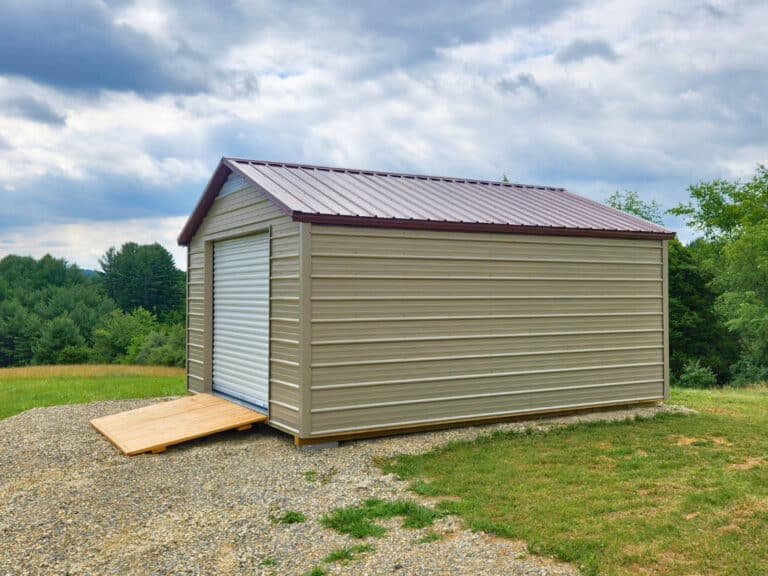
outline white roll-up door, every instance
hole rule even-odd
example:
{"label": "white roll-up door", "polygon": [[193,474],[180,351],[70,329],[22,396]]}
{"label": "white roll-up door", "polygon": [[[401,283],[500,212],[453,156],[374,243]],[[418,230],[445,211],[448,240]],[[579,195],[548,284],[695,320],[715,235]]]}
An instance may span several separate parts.
{"label": "white roll-up door", "polygon": [[257,235],[214,242],[213,277],[213,391],[217,392],[268,410],[269,380],[269,235],[265,233]]}

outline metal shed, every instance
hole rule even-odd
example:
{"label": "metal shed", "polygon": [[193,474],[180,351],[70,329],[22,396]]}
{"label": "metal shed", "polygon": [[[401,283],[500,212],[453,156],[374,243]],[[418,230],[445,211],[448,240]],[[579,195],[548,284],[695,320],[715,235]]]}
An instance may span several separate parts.
{"label": "metal shed", "polygon": [[675,233],[559,188],[227,158],[223,158],[178,239],[188,248],[187,385],[191,392],[213,392],[268,413],[270,425],[293,435],[298,444],[531,414],[660,401],[668,396],[667,242]]}

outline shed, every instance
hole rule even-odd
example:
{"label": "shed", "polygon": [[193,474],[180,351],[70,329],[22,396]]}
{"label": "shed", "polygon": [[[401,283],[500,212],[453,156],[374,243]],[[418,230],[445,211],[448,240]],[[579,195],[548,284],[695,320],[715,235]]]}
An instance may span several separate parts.
{"label": "shed", "polygon": [[223,158],[178,239],[187,249],[187,387],[192,392],[212,392],[267,413],[270,425],[294,436],[298,444],[534,414],[661,401],[669,394],[667,245],[674,232],[556,187]]}

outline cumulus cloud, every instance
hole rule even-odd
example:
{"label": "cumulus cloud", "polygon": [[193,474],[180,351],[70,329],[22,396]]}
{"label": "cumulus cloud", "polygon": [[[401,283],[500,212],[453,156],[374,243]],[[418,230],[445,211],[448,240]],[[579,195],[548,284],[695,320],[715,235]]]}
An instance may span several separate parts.
{"label": "cumulus cloud", "polygon": [[170,52],[160,49],[148,37],[114,19],[108,6],[95,0],[74,0],[69,3],[32,1],[4,3],[0,20],[0,74],[22,76],[42,83],[67,89],[96,89],[131,90],[156,93],[168,90],[191,91],[202,89],[206,80],[195,73],[195,57],[188,52],[177,50]]}

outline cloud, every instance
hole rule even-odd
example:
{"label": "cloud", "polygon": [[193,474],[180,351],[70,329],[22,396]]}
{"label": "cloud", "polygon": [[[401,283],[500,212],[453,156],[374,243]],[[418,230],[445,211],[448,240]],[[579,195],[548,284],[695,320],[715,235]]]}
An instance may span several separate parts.
{"label": "cloud", "polygon": [[592,58],[596,58],[611,62],[616,60],[618,56],[612,46],[607,41],[596,39],[592,40],[576,39],[571,42],[557,53],[556,60],[563,64],[568,64],[576,62],[580,62]]}
{"label": "cloud", "polygon": [[66,259],[88,269],[100,269],[98,261],[111,246],[120,247],[123,243],[131,241],[141,244],[160,243],[170,251],[178,268],[186,269],[186,249],[177,246],[176,239],[186,220],[184,217],[115,220],[100,222],[85,220],[49,225],[37,225],[29,227],[11,229],[4,232],[4,239],[0,246],[0,258],[10,254],[38,257],[49,254]]}
{"label": "cloud", "polygon": [[515,78],[503,78],[496,83],[496,86],[503,92],[515,94],[526,88],[538,96],[542,96],[544,92],[540,85],[536,81],[534,75],[530,73],[519,73]]}
{"label": "cloud", "polygon": [[64,123],[66,119],[64,115],[57,112],[48,104],[44,102],[28,96],[20,96],[5,100],[0,100],[0,115],[7,115],[21,117],[36,122],[55,125]]}
{"label": "cloud", "polygon": [[[758,162],[768,162],[764,136],[768,127],[768,49],[760,23],[768,20],[768,4],[717,2],[723,18],[706,8],[668,10],[668,2],[536,2],[525,0],[486,0],[470,4],[450,0],[438,10],[424,4],[361,2],[176,3],[151,0],[46,5],[44,19],[39,4],[19,3],[0,9],[0,204],[0,236],[27,226],[34,241],[55,249],[39,230],[65,235],[74,250],[79,241],[65,228],[74,222],[104,231],[106,223],[184,218],[191,211],[220,156],[226,155],[484,178],[507,176],[516,181],[562,185],[601,201],[616,189],[632,189],[669,207],[686,197],[685,186],[701,179],[744,176]],[[79,255],[94,239],[84,233]]]}
{"label": "cloud", "polygon": [[203,89],[206,80],[195,73],[195,62],[200,57],[180,48],[171,49],[153,43],[149,37],[115,21],[107,6],[95,0],[74,0],[68,3],[31,1],[4,3],[0,20],[0,74],[22,76],[38,82],[66,89],[97,89],[130,90],[151,93],[170,91],[190,92]]}

